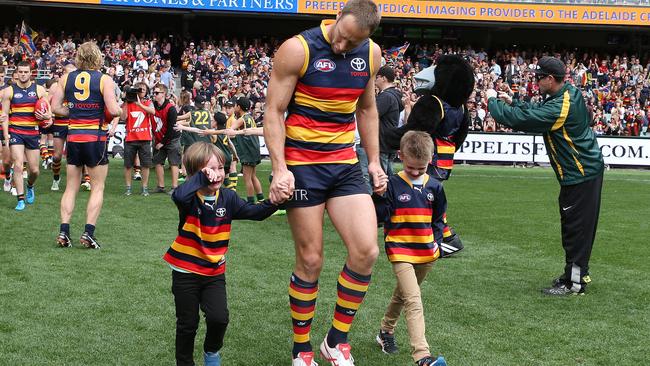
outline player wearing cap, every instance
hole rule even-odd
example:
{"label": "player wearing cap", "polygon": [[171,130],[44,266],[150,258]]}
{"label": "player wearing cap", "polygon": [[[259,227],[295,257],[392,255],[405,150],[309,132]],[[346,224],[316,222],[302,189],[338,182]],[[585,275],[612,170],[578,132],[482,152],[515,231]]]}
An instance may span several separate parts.
{"label": "player wearing cap", "polygon": [[543,134],[547,153],[561,187],[559,197],[562,239],[566,261],[563,274],[553,281],[552,287],[542,289],[543,293],[556,296],[561,296],[584,293],[586,285],[590,282],[589,271],[589,261],[596,232],[600,208],[604,163],[595,135],[590,127],[589,113],[580,90],[565,81],[566,67],[560,59],[542,56],[534,73],[541,93],[547,97],[540,103],[526,103],[503,92],[499,93],[498,100],[493,94],[488,101],[488,107],[495,120],[516,130]]}

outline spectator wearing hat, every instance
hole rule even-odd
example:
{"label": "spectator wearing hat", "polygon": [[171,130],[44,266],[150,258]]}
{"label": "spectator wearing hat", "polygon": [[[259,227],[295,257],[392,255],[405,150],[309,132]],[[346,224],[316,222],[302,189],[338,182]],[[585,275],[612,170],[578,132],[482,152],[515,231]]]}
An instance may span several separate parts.
{"label": "spectator wearing hat", "polygon": [[[243,176],[246,187],[247,197],[247,201],[251,202],[260,201],[264,199],[262,187],[256,175],[256,166],[260,164],[261,160],[259,137],[252,135],[242,135],[237,137],[236,149],[243,169]],[[240,97],[235,101],[234,113],[236,120],[235,119],[230,127],[234,130],[239,130],[252,128],[256,128],[257,126],[253,118],[249,113],[251,106],[250,100],[245,97]]]}
{"label": "spectator wearing hat", "polygon": [[590,126],[591,122],[585,101],[580,90],[565,81],[566,65],[557,58],[545,56],[539,60],[535,75],[541,95],[547,95],[541,103],[529,103],[514,99],[506,92],[500,92],[497,99],[493,94],[489,99],[489,110],[496,121],[516,130],[543,134],[547,153],[561,187],[559,196],[562,242],[565,252],[565,264],[563,274],[553,281],[551,287],[542,290],[546,295],[561,296],[584,294],[586,285],[591,281],[589,274],[589,261],[596,232],[600,207],[604,165],[603,158],[594,133]]}

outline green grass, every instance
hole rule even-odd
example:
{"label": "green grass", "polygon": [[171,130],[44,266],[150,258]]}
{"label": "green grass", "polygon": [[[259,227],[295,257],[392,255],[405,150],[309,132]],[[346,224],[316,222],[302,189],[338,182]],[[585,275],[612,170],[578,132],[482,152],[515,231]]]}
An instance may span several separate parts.
{"label": "green grass", "polygon": [[[459,256],[439,261],[422,287],[429,343],[434,354],[443,353],[451,365],[647,365],[647,341],[650,337],[649,223],[650,171],[606,171],[600,224],[591,262],[592,283],[585,297],[545,298],[538,291],[563,269],[557,197],[559,187],[550,168],[471,167],[459,166],[445,185],[449,202],[449,220],[468,247]],[[51,172],[45,171],[38,183],[36,204],[21,213],[14,212],[15,198],[3,192],[0,197],[3,239],[0,249],[0,365],[173,365],[175,320],[169,269],[160,258],[175,236],[178,212],[167,195],[124,197],[121,161],[113,161],[96,235],[104,245],[101,251],[56,248],[53,241],[58,231],[60,192],[49,192]],[[263,222],[236,221],[228,259],[228,286],[231,321],[222,353],[225,365],[286,365],[290,364],[291,332],[287,288],[294,261],[292,242],[285,217],[272,217]],[[412,365],[404,321],[400,322],[396,335],[402,351],[392,358],[381,353],[373,339],[395,281],[382,248],[369,293],[352,327],[351,342],[357,365]],[[335,300],[335,282],[345,257],[344,247],[328,221],[325,233],[325,261],[312,336],[316,347],[329,327]],[[80,192],[71,228],[75,245],[83,228],[87,192]],[[199,364],[204,325],[197,337],[195,356]],[[259,168],[261,180],[265,185],[270,166],[266,163]]]}

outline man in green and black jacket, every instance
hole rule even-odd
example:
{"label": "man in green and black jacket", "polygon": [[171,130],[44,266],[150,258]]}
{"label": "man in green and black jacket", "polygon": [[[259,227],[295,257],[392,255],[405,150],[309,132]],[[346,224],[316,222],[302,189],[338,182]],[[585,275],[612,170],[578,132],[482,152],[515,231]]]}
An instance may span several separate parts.
{"label": "man in green and black jacket", "polygon": [[517,130],[543,134],[549,159],[561,186],[559,198],[563,245],[566,255],[566,265],[563,275],[553,281],[553,287],[543,289],[544,294],[560,296],[584,293],[586,285],[590,282],[588,266],[597,226],[600,207],[604,165],[603,158],[594,133],[590,127],[589,114],[580,90],[564,82],[566,67],[562,61],[553,57],[542,57],[535,72],[535,77],[539,86],[540,94],[547,96],[541,103],[528,103],[512,98],[506,93],[500,92],[497,98],[493,96],[488,99],[488,108],[495,121]]}

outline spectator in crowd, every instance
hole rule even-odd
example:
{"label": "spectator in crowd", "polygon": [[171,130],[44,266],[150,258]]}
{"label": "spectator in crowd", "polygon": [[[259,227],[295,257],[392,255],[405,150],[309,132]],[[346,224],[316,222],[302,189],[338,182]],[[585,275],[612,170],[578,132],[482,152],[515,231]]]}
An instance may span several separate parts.
{"label": "spectator in crowd", "polygon": [[393,175],[392,163],[396,156],[396,150],[392,149],[385,141],[383,135],[398,127],[400,113],[404,108],[402,101],[402,93],[395,86],[395,72],[391,66],[386,65],[381,67],[377,73],[376,77],[375,84],[379,92],[376,97],[376,101],[379,118],[379,135],[380,163],[383,170],[389,176]]}

